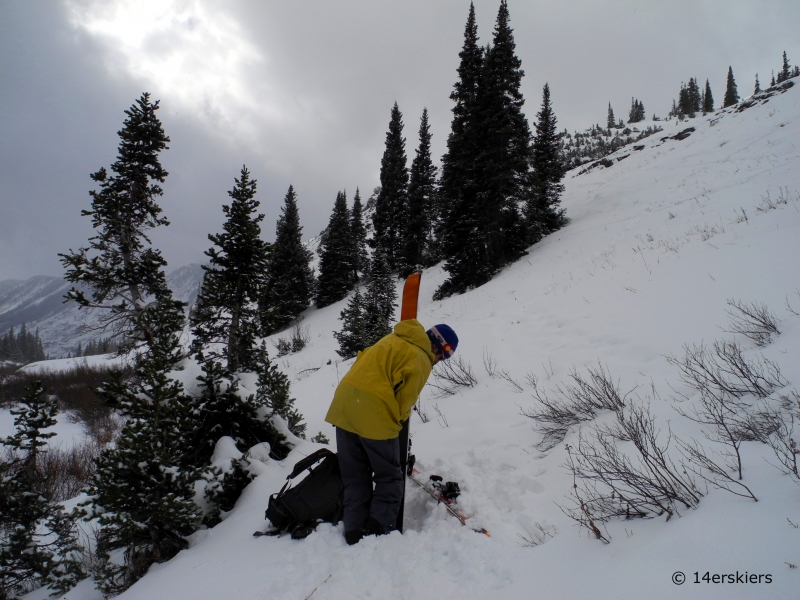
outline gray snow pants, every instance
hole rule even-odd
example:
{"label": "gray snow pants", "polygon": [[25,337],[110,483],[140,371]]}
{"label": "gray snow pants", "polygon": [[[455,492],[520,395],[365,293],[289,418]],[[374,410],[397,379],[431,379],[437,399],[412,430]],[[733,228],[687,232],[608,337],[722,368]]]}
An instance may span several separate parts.
{"label": "gray snow pants", "polygon": [[337,427],[336,432],[338,460],[344,487],[344,519],[345,531],[352,531],[365,527],[370,516],[376,520],[387,533],[395,529],[398,511],[404,494],[403,476],[399,458],[399,439],[375,440],[362,437]]}

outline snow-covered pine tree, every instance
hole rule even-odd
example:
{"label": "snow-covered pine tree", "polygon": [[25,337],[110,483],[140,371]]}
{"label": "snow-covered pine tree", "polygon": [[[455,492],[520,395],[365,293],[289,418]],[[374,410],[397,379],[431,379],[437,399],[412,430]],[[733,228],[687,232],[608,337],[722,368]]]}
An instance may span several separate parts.
{"label": "snow-covered pine tree", "polygon": [[406,228],[409,178],[403,133],[402,115],[396,101],[392,107],[389,128],[386,134],[385,149],[382,159],[380,174],[381,190],[377,198],[373,217],[374,235],[371,241],[372,248],[381,250],[385,255],[391,270],[395,272],[400,269],[403,257],[404,243],[404,235]]}
{"label": "snow-covered pine tree", "polygon": [[255,199],[257,181],[250,178],[249,170],[243,166],[232,190],[228,192],[232,200],[230,205],[223,205],[222,209],[227,218],[220,234],[209,234],[208,238],[214,245],[204,253],[209,257],[209,265],[203,265],[204,275],[203,282],[190,318],[195,338],[193,347],[200,360],[226,358],[228,372],[251,369],[254,364],[254,351],[263,315],[257,306],[263,290],[270,249],[269,245],[262,240],[260,223],[265,215],[256,213],[260,203]]}
{"label": "snow-covered pine tree", "polygon": [[[242,397],[236,376],[231,374],[217,361],[211,360],[203,364],[203,375],[198,377],[200,393],[192,402],[195,419],[188,437],[187,449],[183,457],[183,464],[200,466],[207,465],[212,456],[216,444],[221,437],[228,436],[234,440],[238,448],[243,452],[260,442],[267,442],[275,449],[285,449],[283,443],[284,438],[270,421],[258,410],[266,404],[259,402],[255,396]],[[260,346],[253,349],[253,370],[257,371],[262,368],[263,362]]]}
{"label": "snow-covered pine tree", "polygon": [[710,113],[714,112],[714,101],[710,86],[708,79],[706,81],[704,93],[703,98],[703,113]]}
{"label": "snow-covered pine tree", "polygon": [[734,105],[740,100],[732,69],[729,65],[729,70],[727,76],[726,90],[723,103],[723,108]]}
{"label": "snow-covered pine tree", "polygon": [[474,7],[471,2],[464,35],[464,44],[460,53],[459,78],[450,97],[455,103],[450,133],[447,142],[447,152],[442,158],[442,174],[440,183],[438,208],[439,212],[437,238],[441,255],[446,260],[445,269],[449,275],[448,280],[436,291],[435,298],[440,299],[455,293],[461,293],[472,287],[488,281],[490,268],[488,262],[487,247],[474,177],[474,171],[480,144],[478,121],[478,95],[484,59],[483,48],[479,47]]}
{"label": "snow-covered pine tree", "polygon": [[433,163],[431,156],[431,136],[427,110],[425,107],[421,117],[419,133],[419,145],[411,167],[408,194],[407,214],[404,223],[404,245],[399,274],[404,277],[411,273],[419,270],[423,267],[435,264],[432,227],[435,214],[437,168]]}
{"label": "snow-covered pine tree", "polygon": [[90,177],[99,184],[99,190],[91,191],[92,209],[81,214],[91,216],[96,235],[90,238],[88,247],[58,255],[66,270],[65,278],[69,281],[92,289],[88,297],[83,290],[73,287],[66,295],[66,299],[76,301],[81,308],[102,309],[100,324],[112,330],[113,335],[134,343],[153,343],[152,332],[135,328],[148,321],[137,317],[152,304],[171,297],[163,270],[166,263],[159,250],[150,245],[150,229],[169,224],[155,200],[163,194],[161,186],[168,174],[159,163],[159,153],[167,147],[169,141],[156,114],[160,102],[150,103],[150,94],[144,93],[126,113],[127,117],[120,132],[119,156],[111,166],[112,176],[103,167]]}
{"label": "snow-covered pine tree", "polygon": [[[607,118],[607,129],[611,129],[616,127],[616,119],[612,107],[609,101],[608,107]],[[630,110],[633,111],[633,108]]]}
{"label": "snow-covered pine tree", "polygon": [[[168,375],[176,370],[182,357],[180,337],[184,321],[182,305],[174,301],[160,301],[150,310],[141,312],[132,325],[140,330],[151,332],[153,342],[140,358],[133,377],[126,381],[118,372],[99,393],[102,399],[119,410],[127,420],[114,446],[103,451],[96,462],[96,470],[88,489],[90,500],[83,505],[82,517],[89,519],[96,518],[100,526],[98,537],[98,554],[106,560],[95,576],[101,591],[107,595],[120,593],[145,574],[152,563],[167,561],[187,545],[185,537],[195,530],[200,521],[200,512],[194,501],[194,483],[201,475],[198,466],[184,464],[184,454],[190,452],[188,435],[194,428],[194,415],[182,384]],[[114,560],[109,560],[111,552],[123,549],[125,553],[115,553]]]}
{"label": "snow-covered pine tree", "polygon": [[340,312],[340,319],[342,323],[342,331],[332,333],[340,346],[336,353],[346,360],[353,357],[367,346],[365,339],[365,310],[364,299],[360,292],[360,288],[356,287],[355,292],[348,302],[347,306]]}
{"label": "snow-covered pine tree", "polygon": [[57,434],[41,431],[56,425],[57,401],[47,395],[40,380],[34,380],[28,387],[18,407],[10,411],[15,417],[16,434],[0,441],[6,449],[5,458],[11,459],[0,464],[0,598],[11,598],[37,587],[48,586],[54,592],[64,594],[84,577],[79,560],[80,550],[78,546],[74,522],[63,514],[61,506],[43,494],[41,488],[44,478],[38,467],[40,454],[46,451],[47,440]]}
{"label": "snow-covered pine tree", "polygon": [[754,90],[753,94],[757,94],[761,92],[760,82],[759,81],[758,75],[756,72],[755,79]]}
{"label": "snow-covered pine tree", "polygon": [[264,332],[271,333],[285,328],[310,305],[313,291],[313,273],[309,263],[312,257],[302,242],[302,231],[294,188],[290,184],[276,227],[276,236],[269,262],[266,286],[266,297],[264,305],[269,307],[270,320],[273,326]]}
{"label": "snow-covered pine tree", "polygon": [[350,215],[348,210],[345,192],[338,192],[334,206],[324,238],[320,252],[320,261],[315,303],[320,308],[327,306],[344,298],[353,286],[353,243],[350,227]]}
{"label": "snow-covered pine tree", "polygon": [[557,128],[557,120],[551,106],[549,86],[546,82],[543,88],[542,106],[537,115],[536,131],[531,148],[532,182],[530,196],[526,203],[525,211],[531,243],[536,242],[542,236],[559,229],[568,222],[563,208],[559,208],[561,194],[564,188],[561,182],[564,175],[564,168],[561,161]]}
{"label": "snow-covered pine tree", "polygon": [[352,252],[353,260],[353,282],[357,282],[367,272],[369,265],[369,259],[367,251],[367,234],[364,219],[364,208],[361,200],[359,188],[356,188],[352,209],[350,212],[350,232],[353,248]]}
{"label": "snow-covered pine tree", "polygon": [[[298,437],[305,438],[306,424],[302,422],[303,416],[294,406],[295,399],[291,397],[289,379],[269,358],[266,344],[263,340],[258,350],[258,358],[255,371],[258,375],[257,388],[254,402],[258,407],[259,415],[271,420],[276,415],[284,420],[290,432]],[[274,452],[279,458],[283,458],[288,451],[283,442],[282,438],[276,438],[276,442],[272,447]]]}
{"label": "snow-covered pine tree", "polygon": [[364,298],[364,314],[363,318],[364,338],[364,348],[373,345],[383,337],[392,332],[396,307],[396,299],[395,278],[388,266],[388,261],[378,249],[372,256],[369,275]]}
{"label": "snow-covered pine tree", "polygon": [[477,199],[485,236],[489,268],[486,274],[489,278],[502,267],[524,255],[529,238],[519,208],[529,195],[530,148],[531,134],[527,120],[522,110],[524,100],[521,90],[521,82],[524,75],[520,60],[516,55],[516,47],[506,0],[501,0],[495,26],[492,45],[486,52],[478,93],[478,105],[479,151],[474,170],[477,188]]}

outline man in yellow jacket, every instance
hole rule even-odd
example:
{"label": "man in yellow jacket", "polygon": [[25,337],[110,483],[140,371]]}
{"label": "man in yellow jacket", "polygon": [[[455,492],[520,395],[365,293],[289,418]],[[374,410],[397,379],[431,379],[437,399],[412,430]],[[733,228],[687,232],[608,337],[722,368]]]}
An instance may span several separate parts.
{"label": "man in yellow jacket", "polygon": [[398,436],[429,376],[434,364],[453,355],[459,339],[449,326],[442,324],[427,330],[415,319],[398,322],[393,332],[358,354],[355,362],[338,386],[325,420],[336,426],[337,450],[344,487],[344,513],[345,537],[348,544],[357,543],[364,535],[388,533],[394,529],[404,489]]}

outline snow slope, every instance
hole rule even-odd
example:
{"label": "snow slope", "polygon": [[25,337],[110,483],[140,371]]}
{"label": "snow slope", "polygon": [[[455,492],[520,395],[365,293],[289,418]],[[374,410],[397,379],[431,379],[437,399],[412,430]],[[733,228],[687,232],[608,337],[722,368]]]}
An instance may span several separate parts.
{"label": "snow slope", "polygon": [[[800,495],[800,487],[772,466],[772,452],[756,442],[743,443],[744,480],[759,499],[758,503],[711,488],[695,510],[683,510],[679,518],[612,522],[607,529],[612,542],[606,546],[577,527],[561,510],[573,481],[563,466],[567,456],[564,443],[544,454],[533,446],[541,438],[521,410],[533,405],[531,380],[548,390],[569,381],[569,372],[602,363],[632,402],[648,402],[664,436],[668,427],[677,437],[703,439],[698,426],[676,413],[672,396],[689,392],[664,356],[682,354],[682,345],[736,338],[751,358],[762,354],[779,364],[790,388],[800,390],[800,319],[786,308],[800,310],[800,86],[738,113],[731,110],[681,123],[665,123],[665,132],[642,141],[643,150],[623,149],[608,166],[566,176],[563,203],[572,222],[531,249],[529,254],[480,289],[436,303],[430,298],[445,276],[440,266],[423,273],[419,319],[427,326],[446,321],[460,334],[459,354],[470,363],[479,383],[444,398],[429,384],[419,402],[429,422],[412,415],[413,448],[420,470],[459,482],[464,492],[458,503],[473,525],[489,529],[491,538],[469,531],[409,481],[407,492],[407,532],[345,546],[341,526],[323,525],[305,541],[250,537],[253,531],[266,528],[263,515],[269,494],[278,491],[292,465],[316,446],[304,441],[284,462],[268,462],[225,521],[213,529],[194,534],[190,548],[152,571],[120,597],[124,599],[236,599],[443,598],[760,598],[800,598],[800,566]],[[319,431],[334,437],[323,419],[335,386],[352,361],[339,362],[333,333],[345,302],[305,314],[311,342],[302,352],[280,359],[311,435]],[[765,302],[778,318],[781,334],[762,350],[729,330],[727,299]],[[693,583],[705,574],[769,574],[771,583]],[[520,386],[487,374],[483,357],[490,356]],[[86,581],[67,598],[99,598]],[[540,528],[546,533],[540,546],[525,544]],[[674,572],[686,574],[684,585],[673,584]],[[683,139],[670,138],[689,127],[696,129]],[[564,442],[574,445],[578,433],[573,429]]]}

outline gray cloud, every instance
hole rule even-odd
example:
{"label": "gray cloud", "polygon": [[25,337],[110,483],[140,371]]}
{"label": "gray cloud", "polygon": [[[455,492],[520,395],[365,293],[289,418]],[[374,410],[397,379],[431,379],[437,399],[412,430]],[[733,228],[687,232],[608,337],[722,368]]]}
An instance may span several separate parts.
{"label": "gray cloud", "polygon": [[[452,91],[469,0],[407,0],[399,4],[359,0],[280,2],[197,0],[151,3],[163,16],[103,31],[116,11],[147,2],[52,1],[0,5],[0,278],[61,273],[56,254],[85,243],[91,224],[79,211],[89,206],[90,173],[113,162],[124,111],[144,89],[162,101],[160,115],[172,142],[162,161],[170,172],[162,204],[173,225],[153,237],[172,265],[202,260],[208,233],[220,229],[222,205],[243,163],[258,180],[267,238],[271,238],[283,196],[290,183],[296,186],[305,233],[312,236],[325,226],[337,190],[347,188],[350,198],[357,185],[367,197],[377,182],[390,108],[396,99],[404,115],[408,157],[413,159],[419,117],[424,106],[431,112],[434,156],[442,155],[449,127]],[[537,113],[543,83],[549,82],[560,126],[573,130],[604,121],[609,100],[618,116],[626,117],[632,95],[643,101],[648,114],[665,115],[682,81],[709,79],[717,101],[721,101],[728,64],[733,67],[742,96],[750,93],[756,71],[765,84],[785,48],[793,62],[800,61],[794,26],[800,18],[800,3],[788,0],[671,2],[510,0],[511,20],[526,76],[523,86],[529,120]],[[479,0],[476,7],[481,43],[489,43],[499,2]]]}

